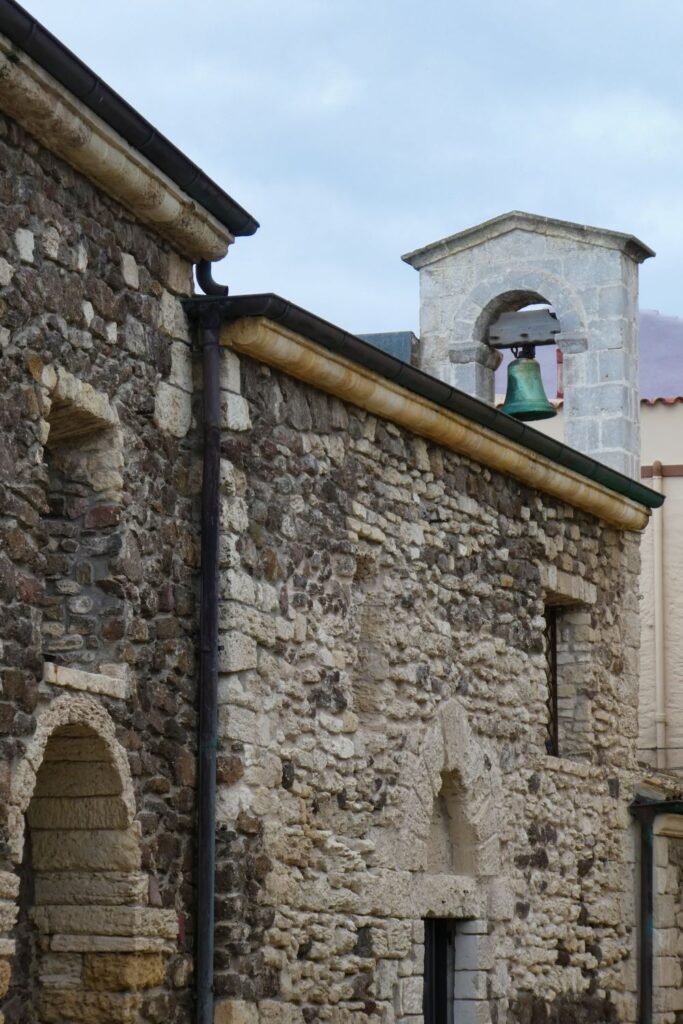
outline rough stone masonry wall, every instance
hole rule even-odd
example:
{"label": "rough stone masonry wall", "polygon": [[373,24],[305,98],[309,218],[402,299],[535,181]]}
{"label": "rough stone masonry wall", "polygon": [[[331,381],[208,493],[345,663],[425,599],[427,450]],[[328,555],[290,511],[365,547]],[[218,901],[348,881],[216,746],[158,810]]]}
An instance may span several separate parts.
{"label": "rough stone masonry wall", "polygon": [[[223,435],[222,645],[217,927],[219,1020],[233,1024],[383,1021],[421,1022],[425,916],[458,918],[457,977],[458,1020],[515,1024],[635,1020],[633,839],[627,809],[635,778],[638,537],[618,531],[267,368],[231,354],[233,392],[246,398],[250,414]],[[545,598],[574,607],[567,615],[580,631],[563,640],[563,656],[581,656],[582,735],[590,749],[582,760],[546,756]]]}
{"label": "rough stone masonry wall", "polygon": [[[0,118],[0,361],[3,390],[0,412],[0,916],[7,937],[0,940],[0,985],[3,997],[13,970],[11,997],[4,1005],[8,1020],[32,1019],[26,1001],[36,1005],[35,964],[9,954],[36,926],[53,950],[72,951],[69,970],[48,970],[54,995],[40,1009],[40,1019],[99,1020],[187,1020],[189,1015],[192,920],[191,850],[194,800],[195,573],[198,559],[193,507],[199,489],[191,429],[191,375],[188,340],[179,300],[190,288],[190,266],[113,202],[6,119]],[[27,809],[34,848],[53,850],[58,870],[76,872],[70,884],[36,897],[36,867],[24,846],[20,924],[14,932],[18,870]],[[34,786],[54,729],[73,742],[51,773],[50,800]],[[170,954],[147,976],[140,966],[146,953],[162,947]],[[114,776],[88,737],[105,737]],[[31,913],[32,900],[59,905]],[[118,809],[117,792],[126,792],[126,816]],[[40,872],[50,872],[50,856],[41,855]],[[66,787],[62,801],[54,788],[60,778]],[[85,774],[76,771],[82,761],[94,762]]]}

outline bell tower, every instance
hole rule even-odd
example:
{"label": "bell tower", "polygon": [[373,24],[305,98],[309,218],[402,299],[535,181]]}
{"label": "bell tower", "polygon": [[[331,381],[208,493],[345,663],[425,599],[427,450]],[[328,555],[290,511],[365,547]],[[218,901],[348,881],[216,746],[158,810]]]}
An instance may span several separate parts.
{"label": "bell tower", "polygon": [[451,385],[491,404],[494,400],[494,374],[502,356],[491,344],[490,329],[503,315],[535,303],[551,305],[558,323],[554,341],[563,353],[565,435],[567,444],[634,478],[639,478],[639,438],[638,265],[655,253],[634,236],[520,212],[511,212],[426,246],[402,257],[420,273],[420,329],[423,370]]}

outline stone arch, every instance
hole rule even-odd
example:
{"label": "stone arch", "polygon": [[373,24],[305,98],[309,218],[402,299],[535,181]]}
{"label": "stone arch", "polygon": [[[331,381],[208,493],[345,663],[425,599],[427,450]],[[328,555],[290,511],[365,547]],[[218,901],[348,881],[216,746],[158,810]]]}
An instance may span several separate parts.
{"label": "stone arch", "polygon": [[[458,874],[458,867],[466,868],[460,873],[482,880],[500,873],[500,845],[498,832],[504,809],[501,805],[502,782],[493,754],[484,740],[474,734],[469,724],[465,705],[456,697],[442,704],[423,735],[416,750],[405,754],[400,799],[391,812],[392,819],[377,837],[378,853],[383,864],[388,869],[409,872],[420,876]],[[457,857],[440,867],[435,863],[434,846],[435,815],[444,802],[452,801],[454,796],[459,804],[455,814],[457,832],[466,837],[467,853],[463,859]]]}
{"label": "stone arch", "polygon": [[115,736],[114,725],[105,708],[90,696],[64,694],[39,714],[37,729],[20,764],[15,769],[11,790],[11,848],[20,880],[14,937],[17,942],[5,1012],[7,1023],[56,1024],[60,1022],[135,1022],[150,995],[164,980],[167,955],[173,951],[177,928],[175,912],[149,907],[149,879],[142,869],[139,826],[135,820],[135,801],[127,757]]}
{"label": "stone arch", "polygon": [[474,342],[487,343],[486,335],[488,328],[501,313],[518,309],[535,302],[546,302],[553,307],[559,321],[562,334],[574,337],[587,335],[587,316],[581,299],[562,276],[538,269],[513,270],[479,281],[464,299],[457,315],[457,320],[469,325],[469,335]]}
{"label": "stone arch", "polygon": [[135,542],[124,524],[123,484],[124,436],[117,411],[107,395],[64,370],[61,366],[45,365],[39,359],[29,362],[40,396],[40,459],[45,489],[45,502],[41,514],[41,526],[45,541],[42,549],[46,560],[45,591],[49,601],[42,610],[40,625],[44,657],[58,665],[95,671],[120,662],[120,642],[125,633],[130,613],[124,588],[110,578],[116,571],[116,564]]}
{"label": "stone arch", "polygon": [[126,808],[128,819],[127,824],[132,825],[136,810],[133,786],[126,752],[116,738],[114,723],[107,711],[97,700],[87,694],[63,694],[37,713],[37,723],[35,731],[27,744],[26,752],[13,771],[9,804],[9,839],[11,856],[16,864],[22,860],[24,836],[24,819],[31,799],[35,791],[38,771],[45,759],[45,751],[49,740],[56,730],[68,726],[88,726],[101,740],[121,781],[121,799]]}
{"label": "stone arch", "polygon": [[467,848],[461,857],[454,856],[451,868],[463,867],[462,873],[485,877],[496,876],[500,870],[500,846],[498,832],[503,812],[500,800],[502,789],[500,774],[493,757],[482,740],[475,736],[469,724],[466,708],[460,700],[453,698],[440,707],[436,718],[423,739],[420,758],[431,801],[429,824],[422,837],[427,862],[433,845],[434,819],[439,810],[439,803],[445,803]]}

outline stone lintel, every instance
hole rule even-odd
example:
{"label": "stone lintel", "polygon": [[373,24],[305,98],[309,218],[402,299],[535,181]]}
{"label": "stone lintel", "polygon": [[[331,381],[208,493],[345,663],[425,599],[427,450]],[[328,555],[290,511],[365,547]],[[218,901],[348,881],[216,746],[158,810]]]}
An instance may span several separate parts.
{"label": "stone lintel", "polygon": [[126,674],[118,676],[93,673],[58,665],[52,662],[46,662],[44,666],[43,681],[52,685],[97,695],[103,695],[124,700],[128,698],[130,691],[130,681]]}
{"label": "stone lintel", "polygon": [[450,918],[481,917],[485,909],[485,900],[474,877],[446,874],[424,874],[415,877],[415,904],[420,917],[432,916],[441,918],[446,917]]}
{"label": "stone lintel", "polygon": [[418,269],[489,241],[515,230],[523,230],[539,235],[547,235],[566,238],[590,246],[596,246],[620,251],[635,262],[642,263],[646,259],[655,255],[654,251],[633,235],[519,211],[511,211],[410,252],[402,256],[403,261]]}
{"label": "stone lintel", "polygon": [[595,603],[597,598],[597,590],[595,585],[578,576],[560,570],[554,565],[541,566],[541,584],[546,596],[547,603],[553,605],[560,605],[576,604],[591,605]]}

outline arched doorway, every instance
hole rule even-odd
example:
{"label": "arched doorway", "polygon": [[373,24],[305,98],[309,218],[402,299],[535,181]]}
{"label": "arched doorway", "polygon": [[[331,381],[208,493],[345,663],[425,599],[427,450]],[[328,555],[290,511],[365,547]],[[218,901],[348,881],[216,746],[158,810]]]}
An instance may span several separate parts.
{"label": "arched doorway", "polygon": [[138,829],[134,821],[127,786],[112,751],[111,742],[89,723],[67,722],[56,726],[46,741],[25,817],[25,833],[20,874],[19,911],[15,929],[16,949],[4,1011],[7,1024],[98,1024],[144,1020],[144,1005],[164,981],[167,954],[172,951],[177,930],[176,913],[148,906],[149,877],[141,870]]}

